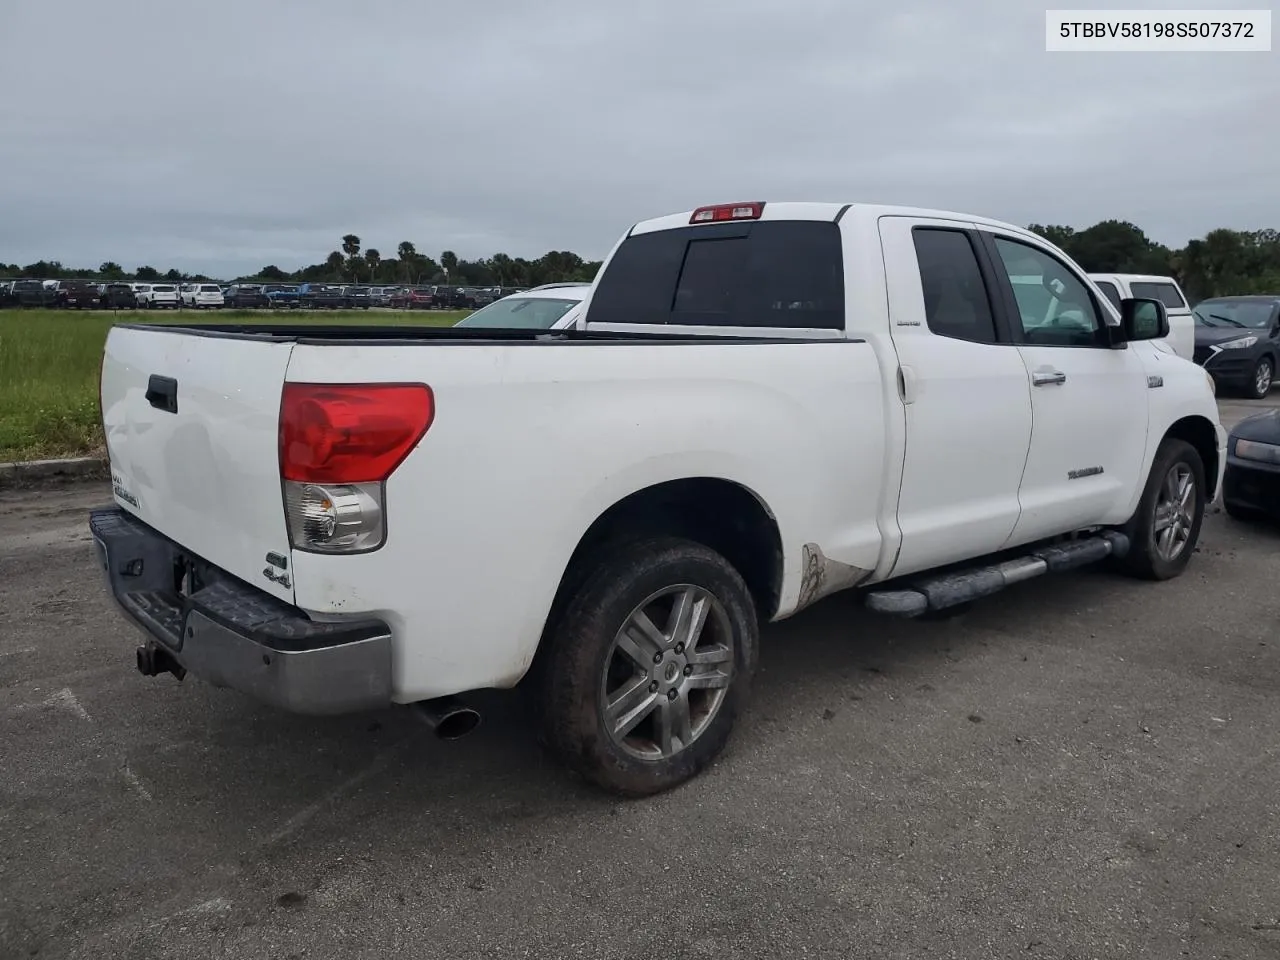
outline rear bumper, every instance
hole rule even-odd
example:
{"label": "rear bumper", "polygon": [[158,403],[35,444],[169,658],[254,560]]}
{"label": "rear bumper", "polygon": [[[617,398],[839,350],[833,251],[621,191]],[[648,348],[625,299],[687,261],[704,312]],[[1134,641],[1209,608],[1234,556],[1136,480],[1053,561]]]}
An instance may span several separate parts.
{"label": "rear bumper", "polygon": [[[391,704],[392,676],[391,633],[385,623],[372,619],[332,622],[312,621],[304,612],[246,584],[191,555],[119,507],[92,511],[89,524],[111,592],[125,616],[186,670],[212,685],[238,690],[262,702],[299,714],[339,714],[379,708]],[[197,588],[183,595],[179,587],[184,571],[194,571]]]}

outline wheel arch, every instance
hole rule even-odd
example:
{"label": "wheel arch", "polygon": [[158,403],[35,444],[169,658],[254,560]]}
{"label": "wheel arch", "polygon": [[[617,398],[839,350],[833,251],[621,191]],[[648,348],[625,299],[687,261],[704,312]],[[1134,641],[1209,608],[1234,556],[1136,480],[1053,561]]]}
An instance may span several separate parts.
{"label": "wheel arch", "polygon": [[1206,501],[1212,501],[1217,495],[1217,487],[1219,471],[1219,453],[1217,445],[1217,434],[1214,425],[1207,417],[1200,415],[1189,415],[1175,421],[1166,431],[1163,439],[1178,439],[1189,443],[1199,454],[1204,464],[1206,485]]}
{"label": "wheel arch", "polygon": [[743,484],[718,477],[703,476],[670,480],[649,485],[626,495],[604,510],[582,535],[568,559],[557,588],[546,624],[551,627],[591,566],[591,557],[609,544],[639,536],[672,535],[699,542],[723,555],[737,570],[748,587],[762,621],[770,620],[780,605],[784,556],[778,522],[762,498]]}

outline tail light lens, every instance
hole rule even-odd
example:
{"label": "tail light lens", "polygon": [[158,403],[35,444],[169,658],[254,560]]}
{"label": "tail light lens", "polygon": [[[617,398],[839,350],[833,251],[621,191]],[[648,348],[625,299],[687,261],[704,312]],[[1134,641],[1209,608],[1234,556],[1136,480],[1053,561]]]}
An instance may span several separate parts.
{"label": "tail light lens", "polygon": [[279,454],[290,540],[295,549],[326,553],[358,553],[379,548],[385,540],[385,482],[426,433],[434,417],[434,396],[425,384],[365,384],[355,385],[286,383],[282,399],[279,435]]}

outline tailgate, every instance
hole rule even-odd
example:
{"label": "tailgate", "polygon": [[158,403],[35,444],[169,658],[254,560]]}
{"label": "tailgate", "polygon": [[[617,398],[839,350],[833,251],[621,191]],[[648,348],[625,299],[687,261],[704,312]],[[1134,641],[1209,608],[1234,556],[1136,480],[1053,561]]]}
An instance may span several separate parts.
{"label": "tailgate", "polygon": [[[117,503],[187,550],[268,593],[292,603],[293,589],[263,575],[268,555],[291,556],[279,471],[278,422],[282,391],[293,343],[115,326],[108,335],[104,353],[101,394],[105,434]],[[287,583],[284,571],[271,570]]]}

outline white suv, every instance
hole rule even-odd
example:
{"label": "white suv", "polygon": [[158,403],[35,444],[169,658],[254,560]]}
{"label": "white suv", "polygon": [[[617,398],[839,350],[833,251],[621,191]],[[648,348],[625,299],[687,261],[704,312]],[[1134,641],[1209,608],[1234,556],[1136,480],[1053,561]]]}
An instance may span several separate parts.
{"label": "white suv", "polygon": [[1158,299],[1165,305],[1169,322],[1170,333],[1166,343],[1180,356],[1188,360],[1193,360],[1195,341],[1194,319],[1188,303],[1176,280],[1170,276],[1090,273],[1089,277],[1118,310],[1121,298]]}
{"label": "white suv", "polygon": [[135,295],[138,307],[150,309],[165,308],[177,309],[180,305],[180,300],[177,288],[173,283],[166,283],[155,284],[147,283],[138,283],[134,285]]}
{"label": "white suv", "polygon": [[224,304],[224,296],[222,290],[217,284],[209,283],[191,283],[181,286],[180,297],[182,306],[196,308],[222,308]]}

